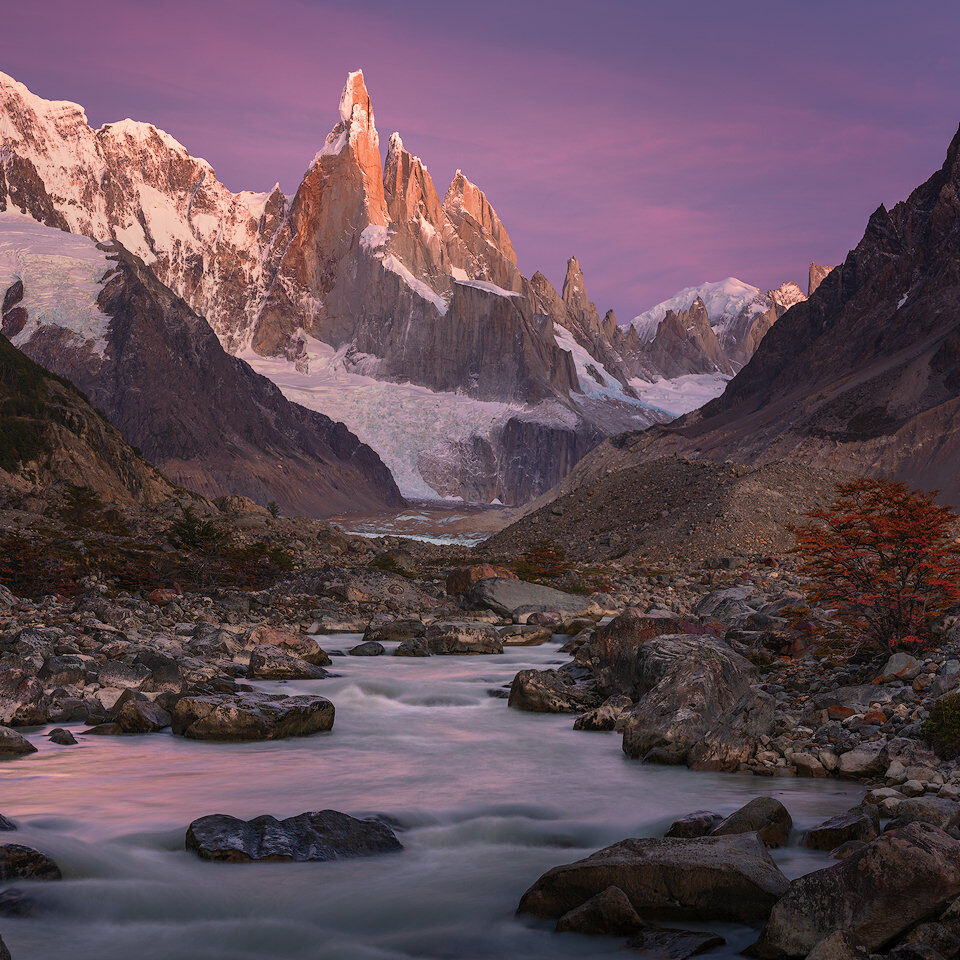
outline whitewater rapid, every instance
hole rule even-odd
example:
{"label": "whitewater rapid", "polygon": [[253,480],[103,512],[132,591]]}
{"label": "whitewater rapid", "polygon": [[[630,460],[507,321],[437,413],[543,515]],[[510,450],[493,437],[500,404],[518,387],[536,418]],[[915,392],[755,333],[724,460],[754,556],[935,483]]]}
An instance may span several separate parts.
{"label": "whitewater rapid", "polygon": [[[755,795],[772,793],[786,804],[800,830],[856,803],[863,789],[834,781],[753,778],[644,765],[625,759],[617,734],[574,732],[572,716],[534,715],[513,710],[489,691],[500,691],[522,667],[546,667],[565,659],[555,645],[509,649],[502,657],[336,658],[332,669],[342,675],[319,681],[257,684],[272,691],[319,691],[336,703],[336,723],[331,733],[269,743],[239,744],[198,743],[164,734],[122,737],[86,736],[74,747],[52,746],[39,729],[28,734],[40,753],[0,765],[0,812],[20,823],[19,833],[0,834],[0,842],[29,843],[56,859],[64,873],[64,881],[15,885],[37,901],[35,917],[0,916],[0,932],[16,960],[407,960],[411,958],[490,960],[622,957],[621,939],[554,934],[551,925],[513,916],[520,895],[543,871],[628,836],[659,835],[673,818],[698,808],[727,813]],[[218,864],[199,861],[182,847],[186,826],[199,815],[220,812],[248,818],[266,812],[282,817],[325,808],[389,818],[406,849],[370,859],[314,864]],[[773,853],[789,877],[827,863],[822,855],[790,847]],[[728,945],[716,953],[731,956],[755,935],[746,927],[725,927]],[[326,649],[347,649],[360,639],[355,635],[321,637]]]}

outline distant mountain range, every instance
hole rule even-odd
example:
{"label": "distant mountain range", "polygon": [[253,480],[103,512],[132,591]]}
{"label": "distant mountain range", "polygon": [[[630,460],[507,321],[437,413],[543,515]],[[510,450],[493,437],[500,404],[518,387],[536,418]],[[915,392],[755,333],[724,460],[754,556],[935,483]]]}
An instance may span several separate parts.
{"label": "distant mountain range", "polygon": [[[39,308],[4,327],[15,344],[82,386],[128,437],[177,481],[205,493],[242,492],[311,513],[332,512],[349,488],[360,508],[399,501],[378,460],[347,431],[279,400],[246,364],[275,381],[289,398],[342,422],[378,452],[408,495],[522,503],[552,487],[604,436],[665,421],[717,393],[750,356],[769,327],[803,295],[795,283],[765,293],[733,279],[689,289],[624,326],[590,302],[580,265],[571,257],[560,293],[539,273],[523,277],[508,232],[483,192],[459,170],[441,200],[424,163],[393,133],[383,161],[371,100],[360,71],[348,75],[337,122],[292,195],[227,191],[210,166],[153,125],[128,120],[91,129],[81,106],[42,99],[0,73],[0,209],[109,244],[118,276],[94,279],[104,320],[89,315],[90,331],[77,330],[60,314]],[[23,228],[0,214],[0,242],[17,243]],[[137,345],[162,340],[145,370]]]}
{"label": "distant mountain range", "polygon": [[943,167],[890,211],[881,205],[870,218],[862,239],[836,269],[811,268],[811,296],[788,310],[762,340],[753,356],[718,398],[671,424],[609,438],[593,451],[553,493],[561,493],[616,471],[671,454],[758,465],[789,456],[809,465],[898,478],[922,489],[939,489],[944,500],[960,505],[960,130],[949,146]]}

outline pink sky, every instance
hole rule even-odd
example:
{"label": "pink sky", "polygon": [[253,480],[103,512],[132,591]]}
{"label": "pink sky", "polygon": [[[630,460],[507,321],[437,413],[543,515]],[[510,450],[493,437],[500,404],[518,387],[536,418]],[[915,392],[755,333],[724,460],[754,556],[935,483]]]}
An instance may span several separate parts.
{"label": "pink sky", "polygon": [[766,288],[792,278],[805,285],[808,261],[838,262],[857,241],[872,209],[901,199],[939,166],[960,118],[960,65],[954,51],[960,16],[952,2],[759,3],[531,2],[368,2],[144,0],[46,0],[5,9],[0,44],[0,66],[42,96],[80,101],[94,126],[128,116],[156,123],[210,162],[231,189],[267,189],[277,180],[290,193],[336,119],[337,100],[348,69],[364,68],[384,146],[394,128],[427,164],[442,194],[458,166],[485,190],[510,232],[525,274],[540,269],[559,286],[568,255],[579,256],[592,300],[625,320],[682,287],[731,275]]}

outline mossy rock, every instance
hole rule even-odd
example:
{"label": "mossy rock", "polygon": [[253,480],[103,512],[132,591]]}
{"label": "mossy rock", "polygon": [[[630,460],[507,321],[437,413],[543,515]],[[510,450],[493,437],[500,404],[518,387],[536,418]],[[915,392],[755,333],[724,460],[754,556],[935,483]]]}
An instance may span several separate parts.
{"label": "mossy rock", "polygon": [[955,759],[960,755],[960,691],[946,694],[935,701],[928,720],[923,724],[923,734],[939,758],[950,760]]}

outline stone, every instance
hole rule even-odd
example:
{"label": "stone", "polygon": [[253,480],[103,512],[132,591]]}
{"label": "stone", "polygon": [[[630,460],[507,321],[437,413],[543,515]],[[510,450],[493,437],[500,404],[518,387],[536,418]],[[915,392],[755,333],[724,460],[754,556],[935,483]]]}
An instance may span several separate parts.
{"label": "stone", "polygon": [[334,810],[316,811],[281,820],[267,815],[246,821],[220,814],[204,816],[191,823],[186,834],[185,847],[205,860],[239,862],[268,861],[328,861],[400,850],[402,846],[391,829],[378,820],[362,820]]}
{"label": "stone", "polygon": [[756,832],[766,846],[775,848],[786,845],[792,825],[792,817],[780,801],[772,797],[756,797],[720,822],[711,832],[711,836],[722,836],[745,833]]}
{"label": "stone", "polygon": [[923,665],[921,661],[909,654],[902,652],[896,652],[889,657],[880,674],[877,678],[877,683],[889,683],[896,680],[907,682],[914,680],[923,670]]}
{"label": "stone", "polygon": [[594,605],[587,597],[565,593],[550,587],[510,578],[495,577],[478,580],[466,595],[467,601],[476,606],[491,610],[516,622],[524,622],[532,612],[549,612],[567,616],[581,615],[595,609]]}
{"label": "stone", "polygon": [[710,811],[695,811],[674,821],[668,829],[665,836],[669,838],[695,838],[709,835],[724,819],[723,815]]}
{"label": "stone", "polygon": [[9,726],[19,726],[38,725],[46,722],[48,714],[48,702],[44,694],[43,685],[31,672],[16,668],[0,668],[0,725]]}
{"label": "stone", "polygon": [[56,728],[49,732],[48,738],[51,742],[60,745],[76,745],[78,742],[72,732],[63,728]]}
{"label": "stone", "polygon": [[0,815],[0,832],[4,832],[15,831],[17,828],[13,821],[2,815]]}
{"label": "stone", "polygon": [[396,648],[394,652],[394,656],[417,657],[426,657],[430,656],[430,650],[426,640],[422,637],[416,637],[401,641]]}
{"label": "stone", "polygon": [[486,623],[470,621],[449,621],[433,624],[426,629],[425,638],[430,653],[434,655],[470,655],[503,654],[503,644],[495,627]]}
{"label": "stone", "polygon": [[580,713],[600,706],[600,698],[595,692],[576,683],[568,673],[556,670],[530,670],[519,671],[512,681],[508,702],[509,707],[532,712],[555,713]]}
{"label": "stone", "polygon": [[158,704],[149,700],[127,699],[121,699],[110,714],[110,722],[115,723],[123,734],[139,734],[157,732],[171,725],[171,715]]}
{"label": "stone", "polygon": [[373,640],[368,640],[360,643],[353,647],[348,651],[348,655],[353,656],[379,656],[385,654],[385,648],[380,642]]}
{"label": "stone", "polygon": [[332,703],[321,696],[307,695],[289,697],[262,693],[226,693],[184,697],[177,701],[172,712],[172,726],[174,734],[200,740],[239,741],[269,740],[306,735],[331,729],[334,722],[335,711]]}
{"label": "stone", "polygon": [[248,632],[244,642],[247,647],[257,647],[270,646],[278,648],[284,652],[316,666],[330,666],[331,660],[315,638],[302,634],[271,627],[264,623]]}
{"label": "stone", "polygon": [[446,592],[452,596],[460,596],[468,593],[478,581],[491,578],[508,579],[517,579],[516,574],[506,568],[489,564],[476,564],[451,570],[446,579]]}
{"label": "stone", "polygon": [[16,731],[6,726],[0,726],[0,759],[6,759],[31,754],[37,752],[37,748],[28,740]]}
{"label": "stone", "polygon": [[840,755],[838,771],[841,776],[855,778],[879,776],[887,769],[888,763],[886,741],[876,741],[864,743]]}
{"label": "stone", "polygon": [[903,799],[896,804],[895,819],[895,826],[901,826],[911,823],[926,823],[934,825],[944,830],[950,830],[960,826],[960,802],[932,796]]}
{"label": "stone", "polygon": [[653,927],[647,927],[627,942],[626,946],[656,960],[684,960],[725,944],[725,939],[718,935],[702,931],[692,931]]}
{"label": "stone", "polygon": [[872,804],[863,804],[828,819],[804,834],[803,845],[813,849],[831,851],[850,841],[868,842],[879,836],[879,808]]}
{"label": "stone", "polygon": [[115,660],[109,660],[100,666],[98,673],[98,680],[104,686],[125,689],[142,690],[151,678],[151,673],[148,667],[139,663],[129,664],[123,661]]}
{"label": "stone", "polygon": [[147,594],[146,598],[149,603],[159,606],[165,606],[176,600],[178,596],[177,592],[171,589],[157,588]]}
{"label": "stone", "polygon": [[650,762],[681,764],[690,761],[701,769],[734,770],[753,755],[760,737],[769,733],[773,726],[774,706],[772,698],[751,688],[752,665],[722,641],[707,636],[665,635],[647,641],[638,648],[638,688],[646,691],[637,704],[623,719],[623,750],[628,756]]}
{"label": "stone", "polygon": [[327,672],[324,668],[290,653],[285,649],[278,646],[260,645],[251,652],[247,673],[248,678],[267,681],[320,679],[326,676]]}
{"label": "stone", "polygon": [[610,886],[560,917],[556,925],[557,932],[570,932],[585,935],[620,935],[633,933],[645,926],[626,896],[618,887]]}
{"label": "stone", "polygon": [[799,777],[816,778],[822,778],[827,776],[827,771],[820,759],[807,752],[797,751],[786,751],[785,756],[786,761],[794,767]]}
{"label": "stone", "polygon": [[603,849],[582,860],[556,867],[542,875],[527,891],[520,902],[519,912],[555,919],[612,885],[622,889],[641,918],[756,922],[766,918],[775,902],[788,891],[789,884],[756,834],[688,839],[626,839]]}
{"label": "stone", "polygon": [[7,882],[13,880],[59,880],[62,876],[60,869],[49,857],[30,847],[19,844],[0,844],[0,882]]}
{"label": "stone", "polygon": [[595,731],[607,731],[614,730],[619,720],[632,706],[630,698],[624,695],[615,695],[607,699],[598,707],[579,716],[574,723],[574,730]]}
{"label": "stone", "polygon": [[401,642],[421,637],[426,630],[426,626],[422,621],[413,619],[406,619],[377,624],[372,624],[368,626],[363,636],[363,641],[392,642]]}
{"label": "stone", "polygon": [[12,960],[11,955],[1,936],[0,939],[0,960]]}
{"label": "stone", "polygon": [[542,626],[535,625],[528,623],[507,626],[500,631],[500,638],[505,646],[538,646],[552,639],[555,630],[550,626]]}
{"label": "stone", "polygon": [[826,936],[845,929],[872,953],[960,895],[960,843],[935,826],[917,823],[887,833],[830,867],[810,873],[793,881],[785,895],[775,906],[754,950],[759,957],[804,957]]}

